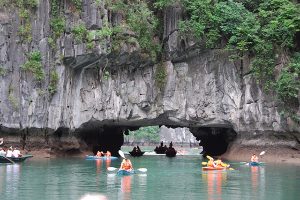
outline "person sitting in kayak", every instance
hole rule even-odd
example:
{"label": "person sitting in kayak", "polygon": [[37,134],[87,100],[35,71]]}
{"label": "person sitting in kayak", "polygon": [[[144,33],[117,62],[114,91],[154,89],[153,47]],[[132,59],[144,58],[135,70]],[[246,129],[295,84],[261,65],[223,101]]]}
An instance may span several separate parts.
{"label": "person sitting in kayak", "polygon": [[227,169],[230,165],[225,163],[220,160],[222,159],[217,159],[215,162],[216,166],[219,167],[227,167]]}
{"label": "person sitting in kayak", "polygon": [[259,162],[258,159],[259,158],[255,155],[257,154],[253,154],[251,158],[251,162]]}
{"label": "person sitting in kayak", "polygon": [[126,158],[125,159],[124,158],[122,162],[119,170],[133,170],[132,164],[130,160]]}
{"label": "person sitting in kayak", "polygon": [[105,155],[107,156],[105,157],[111,157],[111,152],[109,151],[107,151]]}
{"label": "person sitting in kayak", "polygon": [[96,156],[100,157],[104,156],[104,153],[101,151],[97,151],[97,152]]}
{"label": "person sitting in kayak", "polygon": [[215,163],[213,158],[209,156],[206,157],[210,160],[207,162],[207,167],[217,167],[217,165]]}

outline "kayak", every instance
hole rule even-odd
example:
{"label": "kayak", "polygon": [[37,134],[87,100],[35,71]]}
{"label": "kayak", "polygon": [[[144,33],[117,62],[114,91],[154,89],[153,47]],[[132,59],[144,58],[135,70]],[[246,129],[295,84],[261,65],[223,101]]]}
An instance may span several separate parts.
{"label": "kayak", "polygon": [[118,170],[117,174],[120,175],[129,175],[134,174],[134,170]]}
{"label": "kayak", "polygon": [[211,170],[225,170],[229,168],[224,167],[202,167],[202,170],[206,171]]}
{"label": "kayak", "polygon": [[93,156],[87,155],[86,158],[86,160],[114,160],[118,159],[118,157],[110,156],[111,157],[101,156]]}
{"label": "kayak", "polygon": [[249,162],[249,166],[259,166],[263,164],[259,162]]}

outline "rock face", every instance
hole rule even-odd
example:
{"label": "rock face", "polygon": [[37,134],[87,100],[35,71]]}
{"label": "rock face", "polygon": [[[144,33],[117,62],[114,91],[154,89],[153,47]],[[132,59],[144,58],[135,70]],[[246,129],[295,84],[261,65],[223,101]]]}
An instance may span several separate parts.
{"label": "rock face", "polygon": [[166,126],[162,126],[159,131],[160,139],[160,141],[162,141],[166,144],[173,142],[173,144],[182,145],[187,145],[194,146],[194,145],[199,143],[189,130],[188,128],[175,128],[175,129],[164,127]]}
{"label": "rock face", "polygon": [[[97,146],[104,136],[110,137],[109,141],[122,137],[123,131],[149,125],[165,125],[175,127],[190,127],[193,134],[199,139],[213,135],[215,129],[229,131],[227,144],[242,143],[256,146],[259,142],[247,138],[270,138],[282,135],[288,135],[293,141],[293,148],[299,148],[299,139],[300,126],[285,119],[281,116],[274,95],[264,93],[262,89],[250,75],[245,75],[250,70],[245,59],[242,72],[239,63],[235,63],[229,60],[227,52],[222,50],[209,50],[194,44],[192,40],[180,37],[176,31],[178,22],[181,17],[181,9],[177,6],[166,9],[164,20],[164,35],[169,37],[168,44],[169,61],[163,63],[167,73],[166,83],[163,89],[158,88],[155,83],[155,75],[158,65],[143,59],[134,52],[124,51],[118,55],[106,54],[108,42],[104,46],[97,43],[94,51],[87,50],[85,43],[76,44],[68,27],[81,20],[90,30],[101,28],[103,19],[108,19],[108,12],[102,4],[96,5],[94,1],[88,0],[84,1],[81,15],[66,11],[67,29],[63,35],[56,41],[57,48],[54,52],[50,47],[48,41],[50,27],[49,0],[41,0],[31,20],[33,41],[29,43],[21,43],[18,31],[20,20],[18,13],[15,9],[8,9],[0,8],[0,66],[5,72],[0,74],[0,136],[5,138],[8,145],[20,142],[25,147],[53,148],[57,150],[77,150],[92,145]],[[37,82],[31,73],[21,69],[22,65],[26,62],[28,53],[36,49],[41,51],[43,68],[46,75],[43,81]],[[56,91],[53,95],[48,92],[51,70],[55,70],[59,77]],[[269,145],[281,145],[281,139],[279,141]],[[67,1],[64,6],[67,10],[70,6]],[[123,145],[121,140],[116,146]],[[118,20],[117,16],[110,21]]]}

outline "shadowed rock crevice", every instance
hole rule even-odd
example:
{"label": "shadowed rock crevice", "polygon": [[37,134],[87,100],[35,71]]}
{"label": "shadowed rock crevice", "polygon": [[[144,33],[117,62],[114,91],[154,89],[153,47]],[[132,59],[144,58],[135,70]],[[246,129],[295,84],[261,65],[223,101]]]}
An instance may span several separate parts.
{"label": "shadowed rock crevice", "polygon": [[224,154],[227,150],[229,144],[235,140],[237,136],[237,133],[231,128],[210,127],[201,127],[197,128],[192,128],[190,129],[194,136],[200,141],[199,145],[204,147],[202,152],[203,156],[209,155],[212,156],[218,156]]}

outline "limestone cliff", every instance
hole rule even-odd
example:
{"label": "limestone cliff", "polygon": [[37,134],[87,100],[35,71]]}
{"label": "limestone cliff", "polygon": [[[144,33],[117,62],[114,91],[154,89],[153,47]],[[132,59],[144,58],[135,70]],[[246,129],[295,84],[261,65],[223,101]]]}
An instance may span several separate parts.
{"label": "limestone cliff", "polygon": [[[92,41],[95,45],[93,49],[89,49],[86,42],[77,42],[70,28],[79,22],[85,24],[88,30],[102,29],[104,20],[114,24],[121,16],[109,12],[102,1],[84,0],[80,12],[74,12],[74,6],[70,0],[61,1],[66,21],[66,30],[54,41],[57,48],[53,49],[49,43],[51,13],[49,0],[40,0],[36,8],[31,10],[30,19],[32,41],[24,43],[18,31],[24,21],[20,16],[20,10],[8,6],[0,8],[0,65],[4,72],[0,76],[0,136],[5,138],[8,143],[21,142],[25,148],[44,147],[69,150],[76,150],[91,144],[97,145],[103,138],[103,133],[116,136],[107,136],[111,141],[115,137],[121,138],[115,145],[122,145],[122,134],[126,130],[148,125],[165,125],[175,127],[189,127],[196,138],[205,140],[204,135],[224,134],[228,133],[223,141],[227,141],[229,136],[233,137],[229,141],[241,142],[242,145],[266,145],[270,139],[272,145],[285,145],[299,148],[299,139],[300,126],[281,116],[274,95],[265,93],[248,72],[247,58],[242,72],[239,63],[231,62],[226,51],[219,49],[206,49],[189,38],[183,38],[176,30],[182,15],[180,7],[176,6],[166,9],[163,14],[163,33],[167,41],[168,60],[162,66],[145,58],[135,51],[135,47],[126,46],[117,54],[107,52],[110,45],[109,38],[103,42],[96,39]],[[34,49],[41,52],[42,64],[45,75],[43,81],[37,81],[32,72],[21,69]],[[164,67],[167,73],[166,81],[163,88],[159,88],[155,82],[156,71],[159,67]],[[57,87],[55,93],[50,93],[51,75],[53,69],[58,75]],[[257,141],[256,137],[269,139]],[[97,138],[94,142],[92,138]]]}

